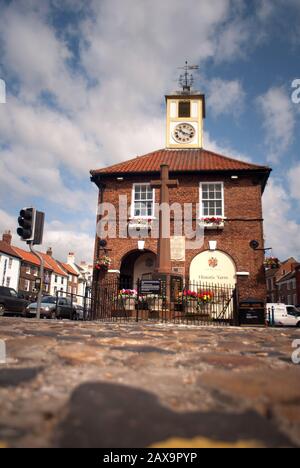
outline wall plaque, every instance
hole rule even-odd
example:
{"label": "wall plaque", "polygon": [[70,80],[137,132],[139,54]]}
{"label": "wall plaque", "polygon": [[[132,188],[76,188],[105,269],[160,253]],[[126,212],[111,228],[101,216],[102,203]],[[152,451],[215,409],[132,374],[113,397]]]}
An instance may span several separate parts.
{"label": "wall plaque", "polygon": [[184,262],[185,260],[185,237],[183,236],[174,236],[170,238],[171,250],[171,260],[174,261],[180,261]]}

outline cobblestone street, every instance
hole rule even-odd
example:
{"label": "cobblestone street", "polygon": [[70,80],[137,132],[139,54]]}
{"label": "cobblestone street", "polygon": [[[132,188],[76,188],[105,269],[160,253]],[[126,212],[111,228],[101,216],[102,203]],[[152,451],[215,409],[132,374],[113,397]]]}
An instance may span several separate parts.
{"label": "cobblestone street", "polygon": [[0,447],[117,447],[260,446],[267,447],[300,446],[300,366],[291,362],[293,340],[300,339],[299,329],[248,329],[162,325],[151,323],[89,323],[27,320],[1,317],[0,322],[0,338],[6,342],[7,362],[0,365]]}

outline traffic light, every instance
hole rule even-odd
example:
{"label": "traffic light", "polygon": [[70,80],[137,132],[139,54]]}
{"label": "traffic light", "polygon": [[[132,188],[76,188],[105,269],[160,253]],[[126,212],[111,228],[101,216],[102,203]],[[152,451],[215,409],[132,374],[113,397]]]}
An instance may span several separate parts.
{"label": "traffic light", "polygon": [[33,241],[34,237],[35,221],[36,210],[33,208],[25,208],[20,211],[19,219],[18,217],[18,223],[20,227],[17,230],[18,235],[20,236],[22,240],[27,241]]}
{"label": "traffic light", "polygon": [[25,208],[20,211],[20,214],[18,220],[19,227],[17,230],[18,235],[20,236],[23,241],[31,242],[34,245],[38,245],[42,244],[43,238],[44,222],[45,214],[42,212],[40,212],[33,208]]}

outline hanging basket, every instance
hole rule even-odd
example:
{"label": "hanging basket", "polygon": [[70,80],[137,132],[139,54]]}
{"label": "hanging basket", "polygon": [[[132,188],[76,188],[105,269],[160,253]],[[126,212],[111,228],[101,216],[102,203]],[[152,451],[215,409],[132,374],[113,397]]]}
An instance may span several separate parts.
{"label": "hanging basket", "polygon": [[264,263],[264,267],[267,269],[275,269],[279,268],[280,264],[279,259],[275,257],[267,257],[269,258],[265,258]]}
{"label": "hanging basket", "polygon": [[107,256],[103,256],[98,259],[95,264],[95,269],[102,272],[106,273],[108,270],[112,262],[112,260]]}

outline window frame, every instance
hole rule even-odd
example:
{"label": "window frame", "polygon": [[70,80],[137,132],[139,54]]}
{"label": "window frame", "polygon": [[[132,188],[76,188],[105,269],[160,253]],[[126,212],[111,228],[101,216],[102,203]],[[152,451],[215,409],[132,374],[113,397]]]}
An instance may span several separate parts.
{"label": "window frame", "polygon": [[131,219],[155,219],[155,188],[152,188],[152,195],[153,193],[152,200],[152,212],[151,216],[137,216],[133,213],[135,213],[135,201],[136,203],[135,196],[135,188],[138,186],[146,186],[151,188],[151,184],[149,183],[134,183],[132,187],[132,191],[131,210]]}
{"label": "window frame", "polygon": [[[199,192],[199,201],[200,199],[199,208],[199,216],[200,220],[207,218],[214,218],[212,217],[218,218],[224,220],[225,218],[225,200],[224,181],[202,181],[201,183],[200,181]],[[217,185],[217,184],[221,185],[222,203],[222,214],[221,216],[217,215],[204,215],[203,210],[203,206],[202,202],[203,202],[202,196],[203,192],[203,185]]]}
{"label": "window frame", "polygon": [[[179,100],[178,103],[178,110],[177,115],[179,119],[189,119],[191,118],[192,110],[192,104],[190,100]],[[180,106],[183,105],[189,105],[189,115],[180,115]]]}

